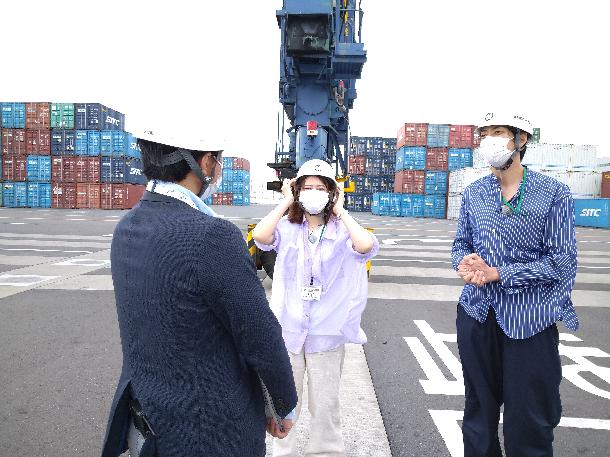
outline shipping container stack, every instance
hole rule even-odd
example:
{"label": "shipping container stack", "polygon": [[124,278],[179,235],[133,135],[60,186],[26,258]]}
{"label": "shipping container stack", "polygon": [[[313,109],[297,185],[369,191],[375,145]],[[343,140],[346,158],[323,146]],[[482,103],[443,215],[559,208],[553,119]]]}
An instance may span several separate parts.
{"label": "shipping container stack", "polygon": [[[610,178],[610,173],[605,173],[598,163],[596,146],[590,145],[556,144],[540,143],[540,131],[536,129],[536,135],[528,143],[522,163],[530,169],[550,176],[567,185],[570,189],[575,200],[575,209],[576,225],[605,228],[610,228],[610,221],[608,214],[610,207],[610,186],[602,181]],[[463,192],[466,187],[475,181],[490,173],[489,167],[478,149],[474,149],[473,167],[449,174],[448,219],[458,219]]]}
{"label": "shipping container stack", "polygon": [[448,178],[449,172],[472,166],[474,137],[474,127],[469,125],[428,124],[423,123],[407,123],[402,125],[398,132],[396,146],[395,174],[393,192],[373,194],[372,214],[408,217],[418,217],[444,219],[446,215],[448,192]]}
{"label": "shipping container stack", "polygon": [[361,137],[353,136],[350,140],[348,163],[348,173],[354,185],[354,192],[345,194],[345,206],[348,211],[359,212],[371,212],[374,193],[388,192],[393,188],[396,151],[396,140],[392,138],[372,137]]}
{"label": "shipping container stack", "polygon": [[209,205],[250,206],[250,164],[248,160],[244,158],[234,157],[223,157],[222,180],[217,193],[206,199],[205,203]]}
{"label": "shipping container stack", "polygon": [[4,202],[5,206],[26,207],[129,209],[139,200],[144,191],[145,180],[136,139],[124,130],[125,115],[98,103],[2,103],[2,136],[3,194],[8,197]]}

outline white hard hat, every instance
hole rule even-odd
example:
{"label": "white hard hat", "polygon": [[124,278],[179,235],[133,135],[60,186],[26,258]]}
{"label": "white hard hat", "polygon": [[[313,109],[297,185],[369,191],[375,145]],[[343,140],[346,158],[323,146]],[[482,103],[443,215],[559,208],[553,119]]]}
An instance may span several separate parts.
{"label": "white hard hat", "polygon": [[517,114],[510,114],[501,112],[497,113],[490,112],[486,114],[480,122],[479,122],[477,130],[484,127],[492,125],[497,126],[510,126],[533,135],[533,127],[531,122],[524,116]]}
{"label": "white hard hat", "polygon": [[300,168],[297,174],[297,179],[303,176],[319,176],[328,178],[335,182],[335,174],[333,169],[331,165],[323,160],[317,159],[313,159],[304,163]]}
{"label": "white hard hat", "polygon": [[133,134],[136,138],[145,140],[178,148],[195,151],[214,152],[220,152],[224,150],[224,143],[223,141],[212,143],[192,135],[185,135],[175,136],[162,131],[143,130],[138,132],[133,132]]}

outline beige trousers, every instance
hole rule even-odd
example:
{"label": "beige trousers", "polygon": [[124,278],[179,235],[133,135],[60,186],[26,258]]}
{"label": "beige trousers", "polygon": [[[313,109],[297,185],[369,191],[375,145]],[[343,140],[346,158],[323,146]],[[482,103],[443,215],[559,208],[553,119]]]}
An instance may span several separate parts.
{"label": "beige trousers", "polygon": [[[316,353],[303,353],[297,354],[289,353],[295,383],[298,395],[298,403],[296,408],[295,427],[301,412],[304,378],[307,371],[308,391],[308,409],[311,415],[311,420],[309,432],[309,441],[305,449],[305,456],[328,457],[346,457],[342,435],[340,415],[339,390],[345,352],[343,345],[334,350]],[[290,433],[285,439],[273,439],[273,457],[297,457],[296,433]]]}

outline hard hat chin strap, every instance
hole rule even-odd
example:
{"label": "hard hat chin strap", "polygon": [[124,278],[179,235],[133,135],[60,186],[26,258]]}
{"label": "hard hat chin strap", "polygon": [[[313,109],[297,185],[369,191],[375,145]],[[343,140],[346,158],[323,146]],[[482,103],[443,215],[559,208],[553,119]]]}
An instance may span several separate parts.
{"label": "hard hat chin strap", "polygon": [[172,154],[165,155],[161,161],[160,165],[163,166],[171,165],[182,161],[186,161],[189,166],[198,178],[202,181],[203,185],[203,191],[213,179],[212,175],[208,177],[204,176],[202,169],[194,158],[189,150],[184,149],[180,149],[176,149]]}

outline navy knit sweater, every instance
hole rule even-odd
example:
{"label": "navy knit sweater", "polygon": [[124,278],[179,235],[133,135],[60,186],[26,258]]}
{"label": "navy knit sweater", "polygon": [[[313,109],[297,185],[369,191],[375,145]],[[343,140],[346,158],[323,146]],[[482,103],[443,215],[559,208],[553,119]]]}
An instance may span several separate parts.
{"label": "navy knit sweater", "polygon": [[271,311],[240,231],[231,222],[208,216],[175,199],[147,192],[142,201],[119,222],[114,233],[111,255],[112,271],[123,354],[123,370],[112,408],[103,456],[117,456],[126,448],[125,435],[128,417],[124,408],[126,394],[130,392],[139,400],[157,436],[159,457],[230,457],[265,456],[265,420],[263,395],[256,374],[260,374],[274,400],[276,410],[282,418],[295,407],[297,400],[289,359],[282,338],[280,326]]}

